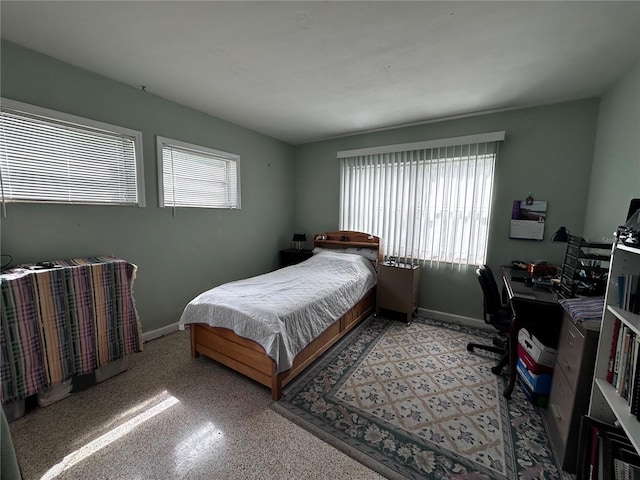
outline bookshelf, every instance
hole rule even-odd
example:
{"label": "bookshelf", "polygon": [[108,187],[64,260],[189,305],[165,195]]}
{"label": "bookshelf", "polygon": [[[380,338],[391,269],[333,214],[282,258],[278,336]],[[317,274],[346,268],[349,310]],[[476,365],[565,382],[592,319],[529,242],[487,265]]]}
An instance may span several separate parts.
{"label": "bookshelf", "polygon": [[[624,360],[616,360],[614,353],[612,362],[612,352],[620,351],[618,339],[623,328],[632,337],[640,338],[640,315],[631,312],[632,306],[622,306],[620,296],[625,290],[619,286],[619,277],[627,275],[640,276],[640,249],[620,244],[613,245],[607,284],[605,294],[605,305],[597,352],[594,379],[589,408],[589,416],[593,418],[622,428],[636,452],[640,453],[640,420],[631,410],[633,390],[640,391],[634,388],[632,377],[639,381],[640,374],[636,374],[638,354],[632,350],[626,358],[626,369],[630,372],[628,376],[630,388],[628,399],[623,396],[619,385],[612,385],[612,366],[621,365]],[[624,355],[619,353],[617,358],[622,359]]]}

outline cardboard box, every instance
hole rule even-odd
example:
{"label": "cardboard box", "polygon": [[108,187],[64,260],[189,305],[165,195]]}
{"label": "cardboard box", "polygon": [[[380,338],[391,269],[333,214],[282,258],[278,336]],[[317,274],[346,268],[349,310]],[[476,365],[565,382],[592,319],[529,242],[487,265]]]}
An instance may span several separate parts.
{"label": "cardboard box", "polygon": [[128,369],[128,361],[129,357],[125,356],[100,367],[94,371],[95,377],[95,382],[98,383],[102,382]]}
{"label": "cardboard box", "polygon": [[521,360],[519,358],[517,366],[517,372],[532,393],[548,396],[550,394],[551,388],[552,375],[548,374],[534,374],[528,371]]}
{"label": "cardboard box", "polygon": [[70,379],[50,387],[45,387],[40,390],[37,395],[37,401],[40,407],[46,407],[71,395],[72,385],[72,380]]}
{"label": "cardboard box", "polygon": [[522,345],[518,344],[517,349],[519,359],[521,359],[524,365],[528,371],[534,374],[552,374],[554,368],[536,363],[527,351]]}
{"label": "cardboard box", "polygon": [[518,374],[517,379],[518,383],[530,403],[537,407],[546,408],[548,407],[549,396],[543,395],[539,395],[532,392],[527,386],[522,378]]}
{"label": "cardboard box", "polygon": [[557,349],[545,346],[534,336],[530,334],[525,328],[519,330],[518,338],[518,342],[526,351],[534,362],[540,365],[554,368],[557,357]]}
{"label": "cardboard box", "polygon": [[[2,405],[3,410],[8,422],[11,422],[18,418],[24,416],[25,412],[25,399],[21,399],[3,404]],[[4,451],[3,453],[3,462],[4,460]]]}

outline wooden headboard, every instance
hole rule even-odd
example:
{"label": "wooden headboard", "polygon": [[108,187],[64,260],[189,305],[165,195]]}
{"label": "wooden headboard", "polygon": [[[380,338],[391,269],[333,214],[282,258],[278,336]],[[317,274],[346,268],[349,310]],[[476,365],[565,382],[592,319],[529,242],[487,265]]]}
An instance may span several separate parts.
{"label": "wooden headboard", "polygon": [[382,244],[380,238],[366,233],[353,231],[333,231],[317,234],[314,237],[313,246],[331,249],[364,248],[375,250],[377,253],[377,262],[372,262],[377,269],[377,265],[383,261],[383,253]]}

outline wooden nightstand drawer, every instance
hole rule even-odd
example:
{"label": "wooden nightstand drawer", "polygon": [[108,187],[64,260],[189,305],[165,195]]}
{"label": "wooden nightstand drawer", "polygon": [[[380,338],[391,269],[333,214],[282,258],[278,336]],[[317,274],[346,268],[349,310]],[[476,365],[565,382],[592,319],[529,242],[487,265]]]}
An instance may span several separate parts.
{"label": "wooden nightstand drawer", "polygon": [[313,256],[313,252],[310,250],[306,250],[286,249],[280,251],[280,266],[281,268],[299,263]]}
{"label": "wooden nightstand drawer", "polygon": [[407,323],[410,323],[413,312],[417,309],[418,303],[420,273],[419,266],[415,265],[401,264],[391,264],[386,262],[378,266],[377,304],[376,307],[377,314],[381,308],[400,312],[405,314],[407,319]]}
{"label": "wooden nightstand drawer", "polygon": [[577,328],[568,317],[564,317],[559,341],[558,352],[556,367],[563,371],[572,390],[576,390],[582,366],[583,353],[585,346],[585,337]]}

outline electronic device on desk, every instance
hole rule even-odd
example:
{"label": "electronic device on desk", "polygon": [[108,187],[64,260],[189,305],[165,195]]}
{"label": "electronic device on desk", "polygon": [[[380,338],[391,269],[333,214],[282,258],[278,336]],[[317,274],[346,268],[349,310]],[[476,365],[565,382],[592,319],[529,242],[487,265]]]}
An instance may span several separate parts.
{"label": "electronic device on desk", "polygon": [[549,265],[546,261],[538,261],[529,263],[528,267],[528,271],[535,277],[544,276],[552,276],[556,275],[557,271],[557,266],[553,265]]}
{"label": "electronic device on desk", "polygon": [[513,260],[512,263],[512,268],[518,270],[524,270],[526,271],[528,267],[528,262],[524,262],[520,260]]}
{"label": "electronic device on desk", "polygon": [[538,287],[546,288],[551,289],[554,285],[554,284],[551,277],[533,277],[533,286]]}
{"label": "electronic device on desk", "polygon": [[531,275],[526,269],[522,270],[512,269],[510,273],[510,280],[512,281],[521,282],[525,282],[529,279],[531,279]]}

